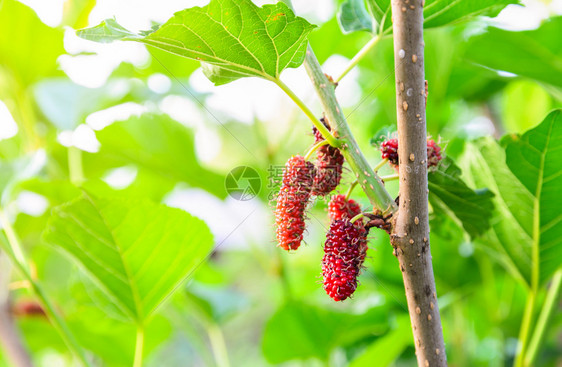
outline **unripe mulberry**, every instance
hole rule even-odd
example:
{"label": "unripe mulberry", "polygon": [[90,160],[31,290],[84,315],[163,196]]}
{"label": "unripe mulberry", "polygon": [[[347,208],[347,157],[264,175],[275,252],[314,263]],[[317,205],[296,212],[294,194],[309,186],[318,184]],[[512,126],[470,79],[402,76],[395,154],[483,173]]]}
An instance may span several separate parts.
{"label": "unripe mulberry", "polygon": [[367,247],[367,232],[363,226],[355,225],[348,220],[336,220],[331,223],[326,239],[324,247],[324,256],[322,262],[323,288],[330,297],[336,301],[340,301],[344,300],[353,294],[357,287],[357,278],[360,272],[362,264],[364,260]]}
{"label": "unripe mulberry", "polygon": [[392,165],[396,166],[399,164],[398,149],[398,139],[395,138],[384,141],[381,145],[380,148],[382,154],[382,158],[384,159],[388,159],[388,160]]}
{"label": "unripe mulberry", "polygon": [[[332,191],[339,185],[341,178],[344,158],[339,149],[328,145],[324,145],[317,150],[316,174],[314,180],[312,191],[313,195],[321,196],[329,194]],[[313,126],[313,131],[315,138],[315,143],[319,143],[325,139],[318,130]],[[321,120],[328,129],[330,128],[323,118]]]}
{"label": "unripe mulberry", "polygon": [[328,204],[328,211],[329,217],[332,221],[346,219],[351,219],[357,215],[361,213],[361,209],[358,203],[352,199],[346,199],[345,195],[338,194],[333,196]]}
{"label": "unripe mulberry", "polygon": [[[382,159],[388,159],[389,163],[394,166],[397,167],[399,163],[398,150],[398,139],[394,138],[385,141],[381,144],[380,148],[382,155]],[[427,167],[437,166],[437,165],[442,158],[441,153],[441,148],[436,144],[434,140],[428,138],[427,143]]]}
{"label": "unripe mulberry", "polygon": [[282,185],[277,200],[275,213],[276,231],[278,246],[286,250],[295,250],[299,247],[302,240],[305,227],[305,211],[311,192],[315,169],[313,164],[307,161],[301,156],[292,156],[287,162],[283,174]]}
{"label": "unripe mulberry", "polygon": [[441,148],[436,144],[434,140],[430,139],[427,142],[427,165],[428,167],[437,166],[442,157],[440,153],[441,152]]}

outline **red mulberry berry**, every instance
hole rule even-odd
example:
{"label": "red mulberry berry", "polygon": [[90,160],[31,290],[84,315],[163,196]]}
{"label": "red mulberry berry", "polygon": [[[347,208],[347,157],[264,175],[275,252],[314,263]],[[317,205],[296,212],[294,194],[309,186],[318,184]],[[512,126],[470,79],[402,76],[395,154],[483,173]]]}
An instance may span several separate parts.
{"label": "red mulberry berry", "polygon": [[37,301],[31,300],[22,300],[24,301],[19,301],[12,306],[11,310],[13,315],[17,317],[26,317],[39,316],[46,317],[46,314],[42,306]]}
{"label": "red mulberry berry", "polygon": [[352,199],[346,199],[345,195],[338,194],[332,197],[328,205],[328,213],[331,220],[333,221],[337,220],[350,219],[361,213],[361,209],[358,203]]}
{"label": "red mulberry berry", "polygon": [[348,220],[336,220],[331,223],[324,247],[324,256],[322,262],[323,288],[330,297],[336,301],[340,301],[344,300],[353,294],[357,287],[357,278],[360,272],[362,264],[364,260],[367,247],[367,232],[363,226],[358,226],[353,224]]}
{"label": "red mulberry berry", "polygon": [[287,161],[283,175],[282,185],[277,200],[275,215],[276,228],[276,236],[280,247],[286,250],[295,250],[299,247],[302,240],[305,227],[305,210],[310,197],[314,174],[315,169],[313,164],[307,161],[301,156],[293,156]]}
{"label": "red mulberry berry", "polygon": [[[317,149],[317,154],[316,173],[314,180],[312,191],[313,195],[321,196],[329,194],[332,191],[339,185],[341,179],[344,157],[338,149],[329,145],[325,145]],[[313,126],[313,131],[315,138],[315,143],[318,143],[324,140],[324,139],[320,132]],[[321,120],[328,129],[329,125],[322,118]]]}
{"label": "red mulberry berry", "polygon": [[[391,165],[397,167],[399,163],[398,154],[398,140],[394,138],[383,142],[380,147],[382,154],[382,159],[388,159]],[[427,167],[437,166],[437,165],[442,158],[441,153],[441,148],[436,144],[434,140],[428,138],[427,143]]]}
{"label": "red mulberry berry", "polygon": [[388,159],[388,160],[392,165],[396,166],[399,164],[398,151],[398,139],[393,138],[383,142],[381,145],[380,149],[382,153],[382,158],[384,159]]}
{"label": "red mulberry berry", "polygon": [[441,148],[436,144],[434,140],[430,139],[427,142],[427,165],[428,167],[437,166],[437,165],[442,158],[441,153]]}

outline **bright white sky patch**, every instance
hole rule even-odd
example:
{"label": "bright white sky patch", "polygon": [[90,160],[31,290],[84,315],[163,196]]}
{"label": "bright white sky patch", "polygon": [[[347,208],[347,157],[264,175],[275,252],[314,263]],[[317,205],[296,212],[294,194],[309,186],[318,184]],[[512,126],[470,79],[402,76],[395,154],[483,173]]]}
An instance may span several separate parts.
{"label": "bright white sky patch", "polygon": [[116,67],[122,62],[127,62],[137,66],[142,66],[147,64],[150,60],[150,56],[144,45],[134,42],[115,42],[102,44],[82,39],[75,34],[75,31],[67,27],[64,36],[64,46],[66,51],[71,54],[77,54],[81,52],[85,52],[96,53],[93,55],[63,55],[59,57],[59,62],[64,72],[77,84],[92,88],[96,88],[105,84],[107,79]]}
{"label": "bright white sky patch", "polygon": [[16,135],[18,131],[18,127],[15,121],[6,105],[0,99],[0,140],[8,139]]}
{"label": "bright white sky patch", "polygon": [[[358,82],[359,72],[359,68],[355,67],[340,81],[336,90],[336,96],[339,102],[342,107],[351,107],[356,105],[359,103],[362,92]],[[343,56],[335,54],[329,57],[322,66],[325,72],[335,78],[346,68],[350,60]]]}
{"label": "bright white sky patch", "polygon": [[85,124],[80,124],[74,131],[70,130],[62,131],[57,135],[57,139],[62,146],[68,147],[73,146],[77,148],[91,153],[95,153],[99,150],[100,144],[96,137],[94,130],[89,126]]}
{"label": "bright white sky patch", "polygon": [[164,203],[172,207],[180,208],[205,221],[210,228],[215,238],[215,243],[221,243],[221,249],[236,247],[246,247],[249,242],[262,245],[271,241],[271,212],[269,208],[257,199],[242,202],[229,198],[223,201],[201,189],[184,188],[179,184],[173,191],[166,196]]}
{"label": "bright white sky patch", "polygon": [[113,123],[113,122],[126,120],[133,116],[139,116],[148,111],[147,107],[134,102],[127,102],[92,113],[86,117],[85,121],[88,126],[95,130],[100,130]]}
{"label": "bright white sky patch", "polygon": [[524,6],[514,5],[509,5],[501,11],[499,15],[494,20],[494,24],[502,28],[516,31],[537,29],[542,22],[550,16],[556,14],[560,14],[562,11],[562,0],[555,0],[548,4],[544,2],[535,0],[521,0]]}
{"label": "bright white sky patch", "polygon": [[495,131],[495,128],[492,121],[488,117],[482,116],[477,116],[471,120],[467,123],[463,125],[463,129],[468,138],[477,138],[477,137],[493,135]]}
{"label": "bright white sky patch", "polygon": [[137,175],[138,171],[137,167],[131,166],[125,166],[110,170],[103,178],[104,181],[114,189],[123,189],[131,185],[134,181]]}
{"label": "bright white sky patch", "polygon": [[37,217],[42,215],[46,210],[49,204],[47,199],[43,196],[33,192],[27,191],[23,191],[17,196],[16,202],[20,212],[33,216]]}
{"label": "bright white sky patch", "polygon": [[61,23],[63,14],[63,7],[65,0],[18,0],[21,2],[33,8],[43,23],[49,26],[54,27],[58,26]]}
{"label": "bright white sky patch", "polygon": [[148,88],[154,92],[160,94],[164,94],[169,91],[171,86],[171,82],[170,78],[163,74],[159,73],[157,73],[150,75],[147,81]]}
{"label": "bright white sky patch", "polygon": [[72,137],[73,144],[75,147],[88,152],[93,153],[97,152],[99,150],[100,144],[96,137],[95,132],[87,125],[81,123],[74,131]]}

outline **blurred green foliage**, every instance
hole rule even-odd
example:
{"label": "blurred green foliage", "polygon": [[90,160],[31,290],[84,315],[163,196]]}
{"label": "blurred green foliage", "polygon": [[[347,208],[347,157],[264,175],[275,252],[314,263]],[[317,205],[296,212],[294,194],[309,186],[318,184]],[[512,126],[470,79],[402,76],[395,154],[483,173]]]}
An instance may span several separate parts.
{"label": "blurred green foliage", "polygon": [[[64,26],[85,27],[96,1],[67,0],[61,25],[54,28],[45,25],[32,9],[15,0],[1,0],[0,5],[0,96],[20,128],[16,136],[0,141],[0,169],[1,207],[13,220],[13,226],[38,279],[95,365],[130,366],[133,360],[136,326],[115,307],[123,300],[109,300],[99,286],[107,281],[82,270],[94,265],[88,259],[70,260],[56,239],[65,229],[41,239],[49,222],[60,229],[72,225],[63,215],[68,205],[85,206],[82,189],[102,196],[114,222],[102,225],[88,206],[81,213],[81,236],[106,260],[104,241],[95,241],[119,227],[119,219],[133,227],[122,242],[132,246],[138,233],[158,223],[153,241],[141,241],[142,258],[161,242],[169,260],[193,250],[202,257],[210,251],[210,236],[195,246],[191,237],[182,242],[191,218],[179,210],[160,207],[175,191],[187,188],[198,195],[187,199],[192,208],[204,209],[217,202],[217,209],[199,227],[221,233],[213,239],[217,250],[146,322],[144,357],[146,366],[259,366],[279,364],[286,366],[409,366],[416,363],[401,276],[386,234],[373,230],[369,243],[369,257],[354,299],[335,305],[324,293],[319,282],[323,237],[328,225],[325,202],[320,200],[310,210],[306,245],[290,256],[275,249],[273,228],[267,216],[271,188],[266,188],[270,165],[281,166],[290,155],[304,152],[311,144],[310,123],[298,110],[286,110],[273,121],[240,121],[234,117],[208,111],[214,92],[197,91],[193,77],[200,64],[149,46],[150,60],[145,64],[120,63],[102,87],[90,88],[75,83],[61,68]],[[429,90],[427,109],[429,134],[443,145],[449,164],[432,173],[431,245],[449,363],[453,366],[507,366],[514,360],[527,295],[533,282],[532,246],[540,246],[538,305],[544,300],[549,279],[560,266],[559,175],[562,164],[557,143],[562,130],[559,111],[544,118],[553,109],[562,107],[561,54],[562,17],[552,17],[535,30],[515,31],[485,26],[492,21],[475,15],[494,16],[511,1],[489,2],[463,0],[448,8],[445,1],[427,1],[430,28],[425,33],[425,64]],[[359,78],[341,83],[356,83],[361,102],[344,109],[352,129],[369,161],[375,165],[381,157],[370,141],[383,128],[394,125],[396,112],[392,37],[386,35],[359,64]],[[71,355],[52,325],[42,316],[17,316],[17,326],[36,366],[74,365]],[[321,63],[336,53],[350,59],[373,35],[362,30],[343,35],[335,13],[311,32],[309,41]],[[147,108],[143,114],[122,119],[93,132],[101,147],[90,152],[63,145],[61,135],[83,125],[92,113],[131,101]],[[178,95],[193,101],[205,127],[216,133],[221,144],[213,160],[201,160],[197,125],[178,121],[161,109],[163,99]],[[264,188],[250,204],[260,209],[256,214],[243,203],[228,198],[223,179],[233,167],[249,165],[259,172]],[[560,365],[562,313],[556,311],[548,324],[536,366]],[[10,277],[10,304],[36,299],[17,272],[1,267]],[[186,262],[181,270],[175,263],[158,263],[147,282],[161,296],[165,291],[156,287],[168,266],[175,272],[174,283],[196,265]],[[390,2],[374,0],[363,2],[345,1],[346,6],[363,5],[375,30]],[[158,93],[148,87],[151,75],[165,74],[172,84],[168,92]],[[111,185],[108,174],[122,168],[135,172],[127,186]],[[39,214],[25,209],[22,198],[31,193],[47,204]],[[254,235],[236,236],[246,214]],[[346,170],[340,191],[345,194],[353,175]],[[186,220],[185,227],[166,228],[178,215]],[[352,196],[368,208],[366,196],[357,189]],[[347,30],[369,29],[365,18]],[[11,365],[6,353],[1,352],[0,365]],[[140,199],[155,203],[133,206]],[[396,195],[396,183],[387,186]],[[74,251],[70,240],[64,250]],[[539,211],[538,233],[534,219]]]}

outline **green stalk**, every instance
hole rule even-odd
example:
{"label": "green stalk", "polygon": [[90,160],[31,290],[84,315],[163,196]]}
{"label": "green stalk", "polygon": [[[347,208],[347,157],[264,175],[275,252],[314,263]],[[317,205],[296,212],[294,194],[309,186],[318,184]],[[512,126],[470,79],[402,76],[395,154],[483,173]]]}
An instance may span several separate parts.
{"label": "green stalk", "polygon": [[388,159],[386,158],[382,160],[372,169],[376,172],[378,172],[382,167],[388,163]]}
{"label": "green stalk", "polygon": [[384,215],[396,212],[397,207],[393,199],[386,190],[379,176],[375,173],[362,153],[348,125],[342,110],[337,101],[335,95],[335,85],[331,83],[323,72],[312,50],[309,45],[306,53],[305,62],[305,67],[313,83],[322,105],[325,114],[332,130],[338,132],[338,139],[343,142],[340,149],[344,157],[351,167],[354,172],[359,183],[373,206],[381,211]]}
{"label": "green stalk", "polygon": [[355,55],[346,67],[344,71],[336,78],[333,80],[336,84],[340,82],[362,59],[366,56],[382,38],[378,35],[375,35],[369,42],[363,46],[359,52]]}
{"label": "green stalk", "polygon": [[[540,278],[540,240],[541,236],[540,213],[540,201],[542,190],[543,178],[541,174],[538,181],[535,196],[533,214],[533,237],[531,265],[532,263],[531,284],[526,305],[519,337],[520,344],[520,349],[515,361],[515,367],[521,367],[525,366],[525,359],[529,342],[529,337],[532,327],[533,315],[535,311]],[[544,154],[541,158],[539,170],[544,172],[545,159]]]}
{"label": "green stalk", "polygon": [[276,83],[299,107],[312,122],[318,130],[331,146],[338,147],[340,146],[340,143],[323,124],[308,107],[288,86],[279,79],[272,79],[272,81]]}
{"label": "green stalk", "polygon": [[212,322],[206,327],[208,334],[209,338],[215,358],[218,367],[230,367],[230,364],[226,345],[223,333],[219,326],[216,323]]}
{"label": "green stalk", "polygon": [[355,221],[356,221],[363,218],[364,216],[364,214],[362,213],[359,214],[353,217],[350,221],[351,223],[355,223]]}
{"label": "green stalk", "polygon": [[41,139],[37,133],[37,129],[34,128],[34,124],[36,120],[33,104],[29,95],[29,93],[25,88],[21,86],[22,84],[19,80],[15,80],[16,90],[15,96],[16,98],[19,117],[18,121],[22,130],[22,132],[25,137],[24,142],[26,151],[34,151],[41,146]]}
{"label": "green stalk", "polygon": [[345,195],[346,200],[349,200],[351,194],[358,183],[358,182],[356,179],[350,186]]}
{"label": "green stalk", "polygon": [[562,285],[562,269],[560,269],[554,274],[551,285],[541,310],[537,323],[526,352],[524,362],[524,366],[532,366],[536,358],[546,331],[550,319],[552,315],[558,299]]}
{"label": "green stalk", "polygon": [[143,358],[144,336],[144,328],[142,324],[139,324],[137,327],[136,339],[135,350],[134,356],[133,367],[141,367],[143,362]]}
{"label": "green stalk", "polygon": [[2,209],[0,209],[0,220],[2,223],[4,231],[8,240],[7,244],[2,237],[0,241],[1,246],[12,262],[19,270],[23,276],[29,283],[34,292],[41,302],[48,318],[53,326],[57,331],[69,349],[80,361],[83,366],[91,367],[91,365],[87,359],[82,348],[72,334],[72,333],[64,320],[57,311],[44,290],[37,281],[32,278],[29,268],[23,254],[22,248],[16,235],[14,230]]}
{"label": "green stalk", "polygon": [[380,178],[385,182],[397,180],[399,179],[399,174],[391,174],[393,175],[383,176]]}
{"label": "green stalk", "polygon": [[323,146],[329,144],[327,140],[322,140],[314,145],[305,155],[304,158],[305,160],[309,160],[314,152]]}
{"label": "green stalk", "polygon": [[536,292],[532,289],[530,289],[528,294],[521,327],[519,337],[520,344],[520,348],[514,363],[514,367],[523,367],[525,366],[524,362],[526,350],[532,322],[536,299]]}
{"label": "green stalk", "polygon": [[68,149],[68,163],[70,180],[72,184],[76,185],[80,185],[84,180],[84,175],[82,161],[82,151],[74,146],[70,146]]}
{"label": "green stalk", "polygon": [[[334,138],[338,144],[333,144],[331,140],[332,136],[318,119],[310,111],[306,105],[299,100],[289,88],[278,79],[272,80],[277,84],[292,98],[312,121],[330,145],[340,148],[342,154],[353,170],[360,185],[374,207],[381,211],[385,215],[397,212],[398,208],[395,202],[385,188],[384,184],[368,163],[361,151],[348,125],[345,117],[335,95],[335,83],[325,75],[310,45],[308,45],[304,64],[309,77],[312,81],[322,105],[324,112],[332,131],[337,133],[338,139]],[[290,0],[283,0],[292,10],[293,8]]]}

